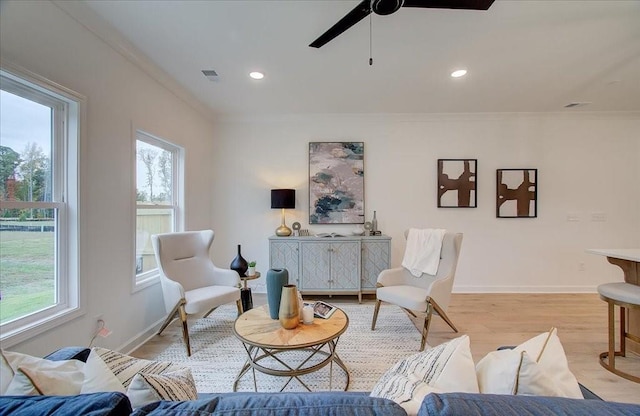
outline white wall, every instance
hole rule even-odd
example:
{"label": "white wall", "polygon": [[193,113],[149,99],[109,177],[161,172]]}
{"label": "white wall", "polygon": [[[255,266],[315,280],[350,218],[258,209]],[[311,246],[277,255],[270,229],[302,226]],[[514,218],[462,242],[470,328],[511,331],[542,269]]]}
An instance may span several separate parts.
{"label": "white wall", "polygon": [[[214,175],[218,180],[214,189],[213,227],[230,242],[242,244],[243,258],[258,260],[258,270],[268,270],[268,238],[280,223],[280,211],[270,209],[270,188],[291,187],[296,188],[296,209],[287,211],[288,226],[295,220],[315,232],[355,230],[357,226],[308,225],[308,141],[365,141],[365,206],[368,221],[376,209],[380,229],[392,238],[392,265],[399,266],[405,249],[403,230],[410,227],[445,228],[465,233],[455,287],[456,292],[570,292],[593,291],[599,283],[623,278],[621,270],[608,264],[605,258],[585,253],[585,249],[598,247],[627,248],[640,246],[640,114],[567,114],[391,115],[323,115],[233,119],[217,124],[214,157]],[[533,219],[497,219],[495,215],[496,168],[537,168],[539,176],[538,217]],[[436,208],[436,162],[438,158],[478,158],[478,209]],[[233,253],[215,253],[220,263],[230,262]],[[605,213],[606,222],[591,222],[592,213]],[[265,289],[261,279],[251,283],[257,292]],[[569,213],[579,216],[577,222],[566,221]]]}
{"label": "white wall", "polygon": [[133,175],[134,147],[131,128],[139,128],[183,146],[186,152],[186,229],[210,228],[212,200],[210,166],[212,123],[54,5],[48,2],[2,2],[0,20],[1,57],[77,92],[87,97],[86,135],[81,139],[81,179],[81,283],[86,293],[85,316],[11,348],[33,354],[44,354],[64,345],[87,345],[96,327],[95,317],[101,313],[113,335],[97,343],[108,348],[121,348],[165,316],[159,284],[135,293],[131,291],[134,257],[134,179]]}
{"label": "white wall", "polygon": [[[242,244],[244,258],[257,260],[260,272],[268,269],[268,238],[279,224],[279,211],[269,209],[271,187],[294,187],[297,191],[297,209],[287,213],[288,225],[297,220],[308,227],[308,141],[365,141],[365,191],[368,220],[376,209],[381,230],[393,237],[393,265],[399,265],[404,248],[402,233],[408,227],[442,227],[466,233],[456,286],[457,291],[591,291],[597,283],[621,278],[621,273],[602,258],[584,253],[590,247],[640,247],[640,114],[403,116],[319,115],[228,120],[216,126],[50,2],[0,2],[0,57],[25,68],[88,97],[85,137],[82,143],[82,281],[86,294],[86,315],[11,349],[41,355],[64,345],[87,345],[95,327],[95,316],[101,313],[114,334],[97,344],[110,348],[124,348],[165,316],[159,285],[132,294],[130,286],[133,263],[133,157],[132,126],[174,141],[187,149],[186,229],[213,228],[216,232],[212,257],[221,266],[228,266],[235,254],[235,244]],[[495,168],[530,167],[539,168],[539,217],[535,219],[495,219]],[[477,209],[437,209],[435,175],[437,158],[477,158],[479,162],[479,200]],[[352,226],[313,226],[314,231],[351,231]],[[590,222],[591,213],[606,213],[607,222]],[[578,214],[580,222],[566,222],[567,213]],[[579,263],[585,263],[585,271],[578,271]],[[260,287],[264,279],[253,282]]]}

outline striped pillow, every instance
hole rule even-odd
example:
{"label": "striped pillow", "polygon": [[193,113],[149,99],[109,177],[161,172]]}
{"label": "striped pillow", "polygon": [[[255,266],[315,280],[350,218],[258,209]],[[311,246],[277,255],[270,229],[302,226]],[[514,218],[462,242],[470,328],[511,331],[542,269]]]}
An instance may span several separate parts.
{"label": "striped pillow", "polygon": [[371,396],[390,399],[401,405],[408,414],[417,414],[424,397],[431,392],[462,392],[475,393],[479,392],[473,359],[471,354],[469,337],[465,335],[401,360],[385,373],[372,390]]}
{"label": "striped pillow", "polygon": [[168,400],[172,401],[193,400],[197,399],[197,393],[195,384],[190,368],[183,368],[183,369],[171,372],[160,374],[151,374],[139,373],[134,376],[127,391],[128,396],[134,409],[159,400]]}
{"label": "striped pillow", "polygon": [[91,351],[84,368],[84,382],[82,386],[81,393],[90,393],[112,391],[126,392],[134,376],[139,373],[154,374],[158,374],[175,370],[181,368],[176,366],[169,362],[162,362],[140,359],[102,348],[94,347]]}
{"label": "striped pillow", "polygon": [[163,362],[140,359],[126,355],[110,350],[96,347],[94,349],[102,360],[118,379],[126,390],[134,377],[137,373],[157,374],[161,374],[173,365],[169,362]]}

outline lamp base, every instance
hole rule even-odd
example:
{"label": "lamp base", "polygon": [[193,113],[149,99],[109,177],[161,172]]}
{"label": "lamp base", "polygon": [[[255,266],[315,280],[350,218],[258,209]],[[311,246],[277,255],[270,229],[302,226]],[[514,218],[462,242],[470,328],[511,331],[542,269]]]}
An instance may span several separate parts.
{"label": "lamp base", "polygon": [[283,224],[277,228],[275,233],[276,233],[277,236],[282,237],[290,236],[292,234],[292,230],[289,228],[284,224]]}

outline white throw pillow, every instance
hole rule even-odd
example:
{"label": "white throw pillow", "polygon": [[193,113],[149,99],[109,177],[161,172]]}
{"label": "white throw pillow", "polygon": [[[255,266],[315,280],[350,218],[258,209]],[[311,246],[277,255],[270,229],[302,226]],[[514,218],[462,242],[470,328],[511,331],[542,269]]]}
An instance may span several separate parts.
{"label": "white throw pillow", "polygon": [[53,361],[16,352],[2,351],[2,385],[6,385],[3,395],[75,395],[80,393],[84,377],[83,373],[84,363],[78,360]]}
{"label": "white throw pillow", "polygon": [[432,392],[460,392],[475,393],[479,392],[474,363],[471,355],[469,338],[466,334],[457,338],[401,360],[384,374],[372,390],[371,396],[390,399],[401,405],[408,414],[412,415],[417,413],[425,396]]}
{"label": "white throw pillow", "polygon": [[552,381],[549,377],[531,357],[524,351],[508,350],[492,351],[477,363],[476,370],[480,392],[484,394],[508,394],[557,396]]}
{"label": "white throw pillow", "polygon": [[535,360],[544,372],[551,376],[554,382],[555,390],[558,396],[583,399],[583,396],[576,378],[570,370],[564,349],[557,334],[557,329],[553,328],[547,333],[541,334],[529,340],[515,348],[516,351],[527,351],[531,358]]}
{"label": "white throw pillow", "polygon": [[132,380],[127,391],[128,396],[134,409],[159,400],[168,400],[172,401],[193,400],[197,399],[197,393],[195,384],[190,368],[183,368],[183,369],[171,372],[160,374],[152,374],[138,373]]}
{"label": "white throw pillow", "polygon": [[476,369],[480,392],[490,394],[510,394],[556,396],[574,398],[583,398],[576,378],[569,370],[565,354],[557,334],[557,330],[553,328],[547,333],[540,334],[511,350],[492,351],[477,363]]}
{"label": "white throw pillow", "polygon": [[102,392],[115,392],[126,393],[126,390],[120,381],[102,359],[95,349],[92,349],[87,360],[85,365],[84,380],[81,390],[82,395],[83,394]]}

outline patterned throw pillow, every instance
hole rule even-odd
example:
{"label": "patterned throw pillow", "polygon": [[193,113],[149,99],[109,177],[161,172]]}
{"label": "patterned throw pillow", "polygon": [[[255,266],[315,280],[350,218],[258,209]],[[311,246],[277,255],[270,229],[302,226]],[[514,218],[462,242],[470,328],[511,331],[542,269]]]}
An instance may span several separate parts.
{"label": "patterned throw pillow", "polygon": [[152,374],[138,373],[132,380],[127,391],[128,396],[134,409],[159,400],[180,401],[197,399],[197,393],[194,380],[190,368],[183,368],[183,369],[171,372],[160,374]]}
{"label": "patterned throw pillow", "polygon": [[92,349],[85,365],[85,373],[84,382],[81,393],[90,393],[110,391],[126,392],[134,376],[139,373],[154,374],[160,374],[164,372],[171,371],[180,368],[174,366],[169,362],[162,362],[140,359],[119,353],[111,350],[96,347]]}
{"label": "patterned throw pillow", "polygon": [[383,375],[371,392],[371,397],[380,397],[390,399],[401,405],[410,415],[417,414],[424,397],[431,392],[456,392],[479,393],[475,371],[475,367],[470,350],[469,336],[465,335],[402,360],[397,363]]}

